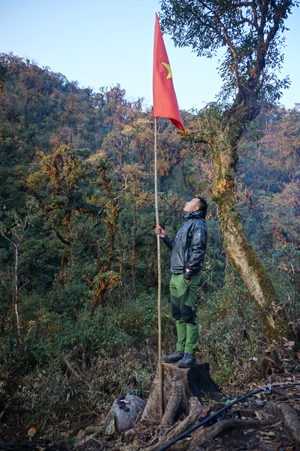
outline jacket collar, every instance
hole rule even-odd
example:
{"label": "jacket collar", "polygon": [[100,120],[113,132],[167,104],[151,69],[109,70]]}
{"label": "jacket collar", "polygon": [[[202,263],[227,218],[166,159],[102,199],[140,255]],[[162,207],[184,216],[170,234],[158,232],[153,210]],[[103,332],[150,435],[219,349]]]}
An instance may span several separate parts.
{"label": "jacket collar", "polygon": [[199,211],[198,209],[198,211],[187,213],[183,216],[185,220],[196,219],[205,219],[206,213],[207,212]]}

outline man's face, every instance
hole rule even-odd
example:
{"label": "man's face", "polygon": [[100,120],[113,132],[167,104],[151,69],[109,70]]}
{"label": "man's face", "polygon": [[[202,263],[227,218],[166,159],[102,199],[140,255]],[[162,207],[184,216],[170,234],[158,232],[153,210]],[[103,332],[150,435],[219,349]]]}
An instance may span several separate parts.
{"label": "man's face", "polygon": [[131,388],[135,388],[136,385],[135,382],[131,382],[130,384]]}
{"label": "man's face", "polygon": [[195,198],[193,198],[193,199],[187,202],[186,203],[183,210],[184,210],[185,213],[188,213],[199,210],[200,206],[200,204],[199,199]]}

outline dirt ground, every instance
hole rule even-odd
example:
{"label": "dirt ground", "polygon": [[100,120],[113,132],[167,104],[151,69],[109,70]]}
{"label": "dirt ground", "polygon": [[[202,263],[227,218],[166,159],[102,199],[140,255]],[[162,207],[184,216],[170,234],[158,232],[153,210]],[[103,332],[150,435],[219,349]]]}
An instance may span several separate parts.
{"label": "dirt ground", "polygon": [[[270,381],[275,385],[299,384],[288,388],[274,388],[270,394],[262,392],[240,403],[236,404],[217,418],[215,422],[199,428],[185,438],[168,449],[172,451],[193,450],[202,451],[239,451],[246,450],[269,451],[285,451],[300,450],[300,373],[284,373],[270,376]],[[75,450],[80,451],[102,451],[107,450],[116,451],[120,450],[133,451],[143,449],[157,451],[161,448],[160,442],[165,445],[167,434],[171,431],[154,425],[136,424],[134,433],[126,437],[125,433],[111,437],[104,437],[96,433],[88,435],[81,430],[74,444],[69,447],[64,445],[43,440],[34,440],[16,444],[0,442],[0,451],[55,451]],[[223,394],[219,402],[209,403],[209,400],[205,400],[200,415],[195,424],[210,416],[235,399],[260,388],[261,384],[249,383],[242,386],[230,386]],[[171,429],[175,428],[181,422],[177,422]]]}
{"label": "dirt ground", "polygon": [[[137,421],[131,430],[112,436],[102,436],[100,430],[100,424],[91,432],[93,424],[87,424],[77,432],[72,445],[67,445],[48,440],[34,439],[38,434],[25,442],[17,443],[0,441],[0,451],[121,451],[158,451],[172,440],[217,412],[234,401],[252,392],[264,387],[262,391],[235,404],[207,424],[199,427],[185,437],[168,448],[171,451],[240,451],[244,450],[267,451],[300,451],[300,375],[299,364],[294,365],[293,371],[285,365],[284,372],[279,372],[283,359],[279,362],[278,353],[261,356],[253,366],[248,374],[234,384],[226,387],[217,399],[211,399],[209,395],[204,398],[191,417],[191,412],[187,418],[179,418],[172,427],[164,427],[159,424],[144,423]],[[182,428],[188,419],[188,427]],[[276,369],[276,359],[279,363]]]}

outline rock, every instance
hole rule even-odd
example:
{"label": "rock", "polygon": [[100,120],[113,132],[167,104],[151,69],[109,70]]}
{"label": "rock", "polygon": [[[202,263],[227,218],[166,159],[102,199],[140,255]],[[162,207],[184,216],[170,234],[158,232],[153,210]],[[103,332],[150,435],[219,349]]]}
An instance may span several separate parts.
{"label": "rock", "polygon": [[126,407],[130,408],[129,412],[123,411],[117,403],[114,403],[111,409],[103,423],[102,429],[102,433],[107,436],[130,429],[136,421],[138,415],[143,413],[144,409],[146,405],[146,402],[137,396],[131,395],[126,396],[126,400],[130,400],[130,404],[126,404]]}

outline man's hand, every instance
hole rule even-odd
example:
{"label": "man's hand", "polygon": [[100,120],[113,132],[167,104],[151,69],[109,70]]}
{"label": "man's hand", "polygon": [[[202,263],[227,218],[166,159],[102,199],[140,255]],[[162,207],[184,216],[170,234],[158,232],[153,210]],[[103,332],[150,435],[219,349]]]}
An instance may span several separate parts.
{"label": "man's hand", "polygon": [[158,225],[158,226],[155,227],[155,233],[159,235],[161,239],[162,238],[165,238],[166,234],[165,230],[161,228],[162,227]]}
{"label": "man's hand", "polygon": [[[187,284],[191,281],[189,279],[184,278],[185,283]],[[191,271],[187,268],[186,267],[186,272],[188,273]]]}

